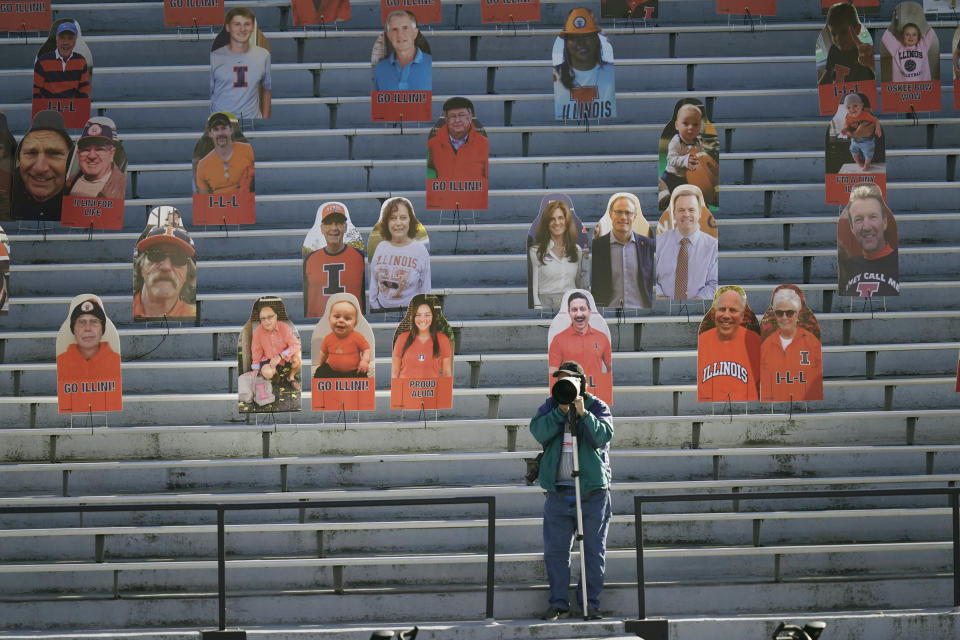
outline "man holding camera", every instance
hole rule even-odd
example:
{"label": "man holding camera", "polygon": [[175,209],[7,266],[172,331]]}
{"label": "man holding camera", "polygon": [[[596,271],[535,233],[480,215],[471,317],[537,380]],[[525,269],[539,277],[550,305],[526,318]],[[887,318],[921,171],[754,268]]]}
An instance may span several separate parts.
{"label": "man holding camera", "polygon": [[[549,609],[541,616],[544,621],[569,618],[570,553],[577,526],[576,481],[580,485],[583,532],[582,551],[584,555],[587,597],[587,619],[599,619],[599,597],[604,581],[606,538],[612,513],[609,488],[611,474],[608,457],[609,443],[613,435],[612,416],[608,407],[603,401],[586,392],[586,375],[578,362],[568,361],[560,365],[553,375],[557,379],[550,397],[543,403],[530,423],[531,434],[544,448],[539,471],[539,483],[546,493],[543,517],[544,556],[550,588]],[[571,431],[571,422],[575,431],[579,477],[574,476],[574,435]],[[582,608],[582,587],[577,587],[577,599]]]}

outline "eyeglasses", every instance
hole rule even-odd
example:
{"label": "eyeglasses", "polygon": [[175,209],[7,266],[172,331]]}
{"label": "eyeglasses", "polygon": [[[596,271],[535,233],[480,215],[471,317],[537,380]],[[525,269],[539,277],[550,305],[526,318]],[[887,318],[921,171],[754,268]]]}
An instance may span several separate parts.
{"label": "eyeglasses", "polygon": [[628,210],[620,210],[614,209],[610,211],[614,215],[625,217],[629,217],[634,215],[634,211]]}
{"label": "eyeglasses", "polygon": [[796,314],[796,310],[790,309],[784,310],[778,309],[774,311],[777,318],[784,317],[791,318]]}
{"label": "eyeglasses", "polygon": [[156,248],[147,250],[146,254],[147,258],[150,262],[159,263],[168,258],[173,266],[184,266],[188,261],[190,259],[188,255],[181,252],[168,252],[162,249]]}

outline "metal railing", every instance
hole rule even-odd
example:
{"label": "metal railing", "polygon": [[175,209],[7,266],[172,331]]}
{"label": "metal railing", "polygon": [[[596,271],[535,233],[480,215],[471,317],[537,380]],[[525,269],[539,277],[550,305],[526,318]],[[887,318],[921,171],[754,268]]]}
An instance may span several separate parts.
{"label": "metal railing", "polygon": [[780,500],[846,498],[854,497],[929,496],[943,495],[948,497],[952,513],[953,577],[953,607],[960,607],[960,487],[944,488],[890,489],[865,490],[784,491],[778,492],[744,493],[736,492],[716,494],[638,495],[634,497],[636,548],[638,617],[642,621],[646,618],[644,557],[643,556],[643,517],[642,508],[644,503],[685,502],[702,501],[730,501],[737,503],[747,500]]}
{"label": "metal railing", "polygon": [[[496,498],[492,496],[478,497],[424,498],[363,500],[312,500],[281,502],[233,503],[226,502],[209,504],[195,503],[52,506],[32,506],[0,507],[0,515],[13,514],[35,514],[68,513],[155,511],[215,511],[217,516],[218,608],[218,624],[220,630],[226,630],[226,563],[225,540],[225,515],[227,511],[303,509],[319,509],[369,507],[393,507],[398,506],[483,504],[487,506],[486,574],[485,583],[485,608],[486,618],[493,619],[494,613],[495,527]],[[149,569],[149,565],[145,565],[143,569]]]}

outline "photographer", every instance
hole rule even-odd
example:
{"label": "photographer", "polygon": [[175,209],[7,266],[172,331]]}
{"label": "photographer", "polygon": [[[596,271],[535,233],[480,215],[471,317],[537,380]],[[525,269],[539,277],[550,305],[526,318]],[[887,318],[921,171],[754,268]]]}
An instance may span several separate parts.
{"label": "photographer", "polygon": [[[569,427],[570,421],[575,420],[583,528],[583,546],[589,619],[599,619],[599,596],[603,587],[605,563],[604,558],[607,533],[612,512],[609,492],[610,470],[608,459],[608,446],[613,434],[612,418],[608,405],[585,391],[586,377],[583,369],[576,361],[563,362],[553,375],[557,380],[548,399],[543,403],[530,423],[531,433],[544,448],[539,471],[539,483],[546,492],[543,519],[544,556],[550,588],[549,608],[541,617],[545,620],[569,618],[570,552],[577,525],[573,449],[573,438]],[[577,599],[582,608],[582,589],[578,585]]]}

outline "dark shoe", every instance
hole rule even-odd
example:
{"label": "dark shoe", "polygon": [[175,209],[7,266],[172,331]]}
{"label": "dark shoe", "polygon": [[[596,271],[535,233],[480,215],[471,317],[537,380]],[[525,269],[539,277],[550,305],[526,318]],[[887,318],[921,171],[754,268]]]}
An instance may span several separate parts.
{"label": "dark shoe", "polygon": [[540,616],[541,620],[550,621],[569,618],[570,614],[569,610],[562,610],[551,606]]}
{"label": "dark shoe", "polygon": [[589,609],[585,618],[581,610],[573,612],[571,617],[576,618],[581,618],[589,621],[600,620],[607,618],[609,614],[599,609]]}

